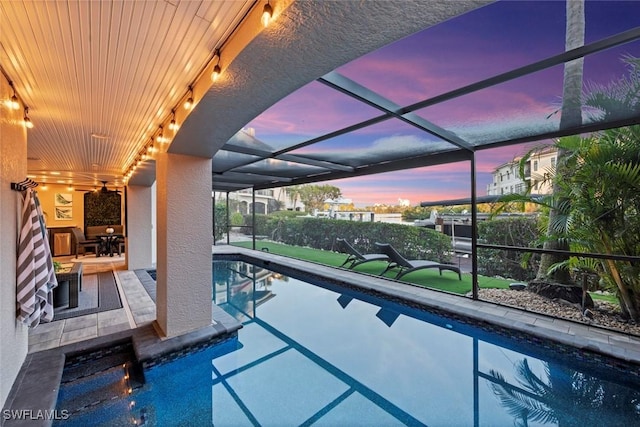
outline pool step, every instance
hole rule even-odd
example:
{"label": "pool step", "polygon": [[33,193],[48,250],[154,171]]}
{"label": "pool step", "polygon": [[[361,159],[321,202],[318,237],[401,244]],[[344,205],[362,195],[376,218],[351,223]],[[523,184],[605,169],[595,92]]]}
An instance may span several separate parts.
{"label": "pool step", "polygon": [[[96,422],[96,418],[101,418],[100,423],[111,425],[130,424],[132,414],[139,410],[135,407],[131,396],[134,390],[142,385],[133,372],[135,368],[135,363],[127,362],[106,369],[88,374],[81,369],[74,369],[72,373],[84,372],[82,376],[77,376],[72,379],[68,378],[64,375],[58,397],[57,406],[58,411],[65,410],[69,415],[69,419],[63,425],[72,420],[74,425],[82,425],[86,421]],[[106,363],[106,360],[101,360],[100,363]]]}
{"label": "pool step", "polygon": [[60,410],[64,409],[72,413],[84,410],[91,407],[113,399],[125,397],[131,387],[128,382],[128,375],[126,369],[121,365],[91,375],[87,375],[81,378],[77,378],[71,382],[63,382],[60,389],[57,406]]}
{"label": "pool step", "polygon": [[135,358],[131,342],[123,342],[104,348],[97,348],[90,351],[67,355],[61,381],[56,408],[69,414],[69,418],[61,425],[67,425],[72,420],[71,425],[79,425],[97,416],[108,419],[102,420],[110,425],[130,424],[130,420],[119,418],[131,413],[128,398],[134,390],[144,385],[144,377],[141,369]]}

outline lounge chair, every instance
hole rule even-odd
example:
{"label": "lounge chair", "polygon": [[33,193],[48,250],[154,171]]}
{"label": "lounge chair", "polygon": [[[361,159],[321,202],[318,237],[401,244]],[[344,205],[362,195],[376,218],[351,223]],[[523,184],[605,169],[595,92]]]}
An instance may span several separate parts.
{"label": "lounge chair", "polygon": [[344,239],[340,238],[336,238],[336,241],[339,251],[348,254],[347,258],[340,267],[342,267],[348,264],[347,268],[352,269],[358,265],[368,262],[373,261],[385,261],[389,262],[389,258],[384,254],[362,254],[357,250],[348,242]]}
{"label": "lounge chair", "polygon": [[422,269],[437,268],[442,276],[442,270],[449,270],[457,273],[461,281],[461,270],[456,266],[448,264],[443,264],[438,262],[426,260],[409,260],[405,258],[389,244],[381,243],[375,243],[375,244],[383,254],[387,255],[390,261],[386,269],[380,274],[382,275],[388,271],[396,268],[400,269],[395,278],[396,280],[409,273]]}
{"label": "lounge chair", "polygon": [[98,256],[99,256],[99,250],[100,240],[90,240],[86,239],[84,233],[78,228],[76,227],[71,229],[74,236],[76,247],[76,259],[82,249],[82,255],[86,254],[87,249],[91,249],[92,252]]}

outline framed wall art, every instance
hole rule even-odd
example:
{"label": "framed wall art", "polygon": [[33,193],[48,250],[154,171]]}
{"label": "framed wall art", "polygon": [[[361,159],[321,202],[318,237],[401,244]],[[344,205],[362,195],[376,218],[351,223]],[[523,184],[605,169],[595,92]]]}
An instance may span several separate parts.
{"label": "framed wall art", "polygon": [[68,207],[72,206],[73,196],[71,193],[56,193],[54,202],[55,206]]}
{"label": "framed wall art", "polygon": [[55,206],[55,220],[73,220],[72,207]]}

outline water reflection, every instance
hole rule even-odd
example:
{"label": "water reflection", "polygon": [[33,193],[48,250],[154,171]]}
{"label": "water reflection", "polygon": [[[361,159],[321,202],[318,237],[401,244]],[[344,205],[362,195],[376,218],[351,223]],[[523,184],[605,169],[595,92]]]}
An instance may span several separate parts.
{"label": "water reflection", "polygon": [[500,403],[513,418],[515,426],[527,426],[533,422],[565,426],[583,426],[586,421],[591,425],[623,426],[636,425],[640,420],[640,392],[636,390],[552,363],[544,363],[544,374],[535,374],[526,358],[516,362],[514,366],[516,383],[508,382],[498,370],[491,369],[489,373],[490,386]]}
{"label": "water reflection", "polygon": [[287,282],[289,278],[278,273],[249,264],[237,261],[237,262],[213,262],[214,303],[218,305],[224,305],[226,311],[242,322],[255,316],[255,308],[277,295],[270,288],[274,280]]}
{"label": "water reflection", "polygon": [[[592,425],[595,419],[598,425],[630,425],[639,423],[640,393],[635,383],[631,386],[603,380],[601,376],[574,369],[572,360],[563,360],[562,365],[545,359],[545,350],[532,350],[531,346],[514,340],[504,348],[504,337],[499,338],[453,321],[416,310],[403,310],[399,306],[330,287],[325,289],[241,262],[215,264],[215,302],[245,324],[238,338],[245,348],[213,361],[213,365],[225,376],[242,366],[251,366],[257,360],[278,360],[291,353],[298,353],[328,373],[341,372],[337,379],[363,391],[363,395],[377,396],[372,401],[384,402],[378,408],[401,419],[408,417],[419,424],[462,423],[466,425]],[[251,396],[258,390],[242,389],[241,374],[235,394]],[[256,341],[270,343],[268,352],[251,341],[259,329],[261,335]],[[288,375],[308,375],[293,367],[294,361],[288,361]],[[274,391],[265,388],[266,396]],[[257,403],[253,411],[261,411]]]}

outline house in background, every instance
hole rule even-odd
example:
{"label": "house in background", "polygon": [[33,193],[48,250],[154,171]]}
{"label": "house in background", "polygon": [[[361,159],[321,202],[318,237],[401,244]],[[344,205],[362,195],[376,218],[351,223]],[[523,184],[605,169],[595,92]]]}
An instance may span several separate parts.
{"label": "house in background", "polygon": [[487,195],[524,194],[527,189],[527,181],[530,182],[532,195],[542,195],[551,193],[551,186],[548,178],[552,175],[556,165],[557,153],[557,149],[552,147],[542,149],[533,153],[530,157],[524,168],[524,179],[520,176],[519,169],[519,163],[523,157],[518,157],[511,161],[501,165],[494,170],[492,183],[487,185]]}
{"label": "house in background", "polygon": [[[304,211],[304,204],[298,200],[293,201],[286,187],[276,187],[278,188],[258,190],[255,191],[255,213],[260,214],[267,214],[281,210],[289,210]],[[244,189],[228,193],[222,192],[214,192],[215,202],[225,201],[228,194],[230,205],[230,213],[237,212],[243,214],[250,214],[254,212],[254,208],[253,193],[251,189]]]}

